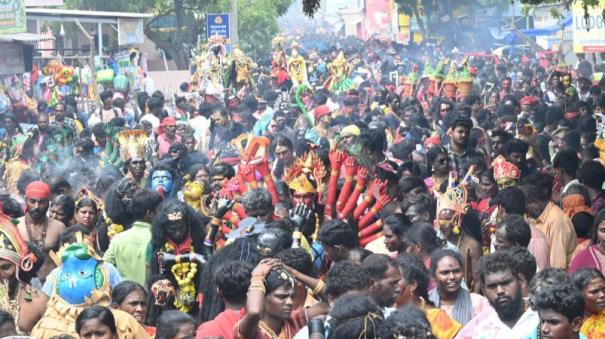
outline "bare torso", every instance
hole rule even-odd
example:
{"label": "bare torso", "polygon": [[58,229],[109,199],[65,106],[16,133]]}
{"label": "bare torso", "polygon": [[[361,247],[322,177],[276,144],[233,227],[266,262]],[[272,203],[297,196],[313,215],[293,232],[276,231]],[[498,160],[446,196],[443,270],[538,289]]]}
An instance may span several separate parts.
{"label": "bare torso", "polygon": [[34,222],[27,213],[24,217],[17,219],[19,220],[18,229],[22,237],[26,241],[30,241],[38,246],[42,245],[41,248],[45,255],[45,261],[38,274],[39,278],[43,283],[46,277],[55,266],[54,262],[50,259],[49,254],[50,250],[57,250],[59,245],[59,240],[60,236],[65,229],[65,225],[59,221],[52,218],[48,217],[42,222]]}

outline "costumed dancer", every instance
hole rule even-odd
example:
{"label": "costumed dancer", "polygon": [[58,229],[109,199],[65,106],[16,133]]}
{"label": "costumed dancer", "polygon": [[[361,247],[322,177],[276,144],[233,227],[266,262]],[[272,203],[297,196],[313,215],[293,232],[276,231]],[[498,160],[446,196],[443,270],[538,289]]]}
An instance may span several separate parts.
{"label": "costumed dancer", "polygon": [[230,71],[228,73],[227,85],[232,88],[237,95],[242,100],[254,85],[251,75],[252,70],[256,68],[256,64],[237,46],[234,45],[232,55],[233,60],[232,62]]}
{"label": "costumed dancer", "polygon": [[117,135],[117,142],[120,147],[116,147],[120,159],[115,162],[123,165],[122,169],[125,175],[121,181],[110,188],[105,195],[103,201],[105,220],[107,238],[111,239],[117,234],[129,228],[134,221],[129,210],[132,197],[136,190],[145,186],[146,180],[145,176],[146,166],[144,155],[145,133],[141,130],[120,131]]}
{"label": "costumed dancer", "polygon": [[194,211],[185,204],[177,200],[169,200],[162,205],[153,223],[151,245],[153,257],[151,267],[152,276],[150,280],[151,290],[154,297],[154,302],[150,310],[150,322],[155,323],[162,310],[177,309],[182,312],[194,315],[198,313],[201,307],[202,297],[199,291],[202,266],[206,260],[202,257],[203,245],[202,241],[205,235],[203,227],[209,220],[194,212]]}
{"label": "costumed dancer", "polygon": [[271,79],[273,83],[273,87],[280,88],[282,87],[288,78],[288,64],[285,49],[286,40],[284,36],[278,35],[272,39],[273,55],[271,66]]}
{"label": "costumed dancer", "polygon": [[325,82],[324,87],[329,90],[333,93],[337,95],[342,94],[354,88],[354,83],[349,77],[351,70],[350,65],[346,59],[342,50],[338,55],[327,67],[330,72],[330,75],[327,81]]}
{"label": "costumed dancer", "polygon": [[503,189],[507,187],[518,186],[521,176],[521,172],[516,165],[510,162],[506,161],[502,155],[499,155],[492,163],[494,179],[495,179],[499,189]]}
{"label": "costumed dancer", "polygon": [[201,60],[197,63],[199,69],[195,76],[198,78],[199,84],[199,90],[203,95],[206,102],[224,102],[224,79],[226,60],[225,39],[222,37],[214,35],[208,39],[208,45],[205,58]]}
{"label": "costumed dancer", "polygon": [[[83,241],[81,234],[78,234],[78,242],[67,244],[56,253],[53,252],[52,258],[60,269],[59,278],[51,295],[43,316],[30,333],[33,338],[48,339],[55,336],[67,334],[77,337],[75,325],[78,315],[85,309],[91,306],[96,305],[108,307],[111,297],[109,273],[102,260],[95,252],[92,245],[87,241]],[[111,309],[115,319],[118,338],[130,338],[128,339],[150,338],[143,326],[139,324],[137,320],[129,314],[123,311]]]}
{"label": "costumed dancer", "polygon": [[148,185],[152,191],[159,193],[163,200],[167,200],[176,196],[180,188],[180,179],[177,175],[177,172],[167,163],[160,162],[150,171],[148,179]]}
{"label": "costumed dancer", "polygon": [[[31,287],[29,283],[36,275],[44,261],[44,255],[38,248],[25,242],[18,231],[13,221],[7,216],[0,212],[0,264],[3,268],[3,272],[13,272],[9,277],[4,276],[0,284],[0,309],[10,313],[15,321],[15,327],[18,333],[29,333],[35,324],[39,320],[46,305],[46,298],[41,291]],[[11,270],[4,269],[10,265]]]}
{"label": "costumed dancer", "polygon": [[316,153],[312,152],[308,152],[301,157],[297,158],[292,166],[284,173],[284,180],[290,190],[293,212],[300,205],[306,206],[311,212],[309,215],[295,232],[295,236],[299,238],[301,234],[309,241],[316,239],[319,226],[323,220],[322,214],[322,206],[320,203],[320,199],[325,189],[325,179],[327,172],[323,163]]}
{"label": "costumed dancer", "polygon": [[456,186],[457,177],[453,171],[450,175],[448,188],[445,193],[441,194],[438,198],[436,210],[437,214],[436,226],[439,236],[458,248],[464,259],[464,276],[466,283],[470,290],[473,290],[474,278],[474,270],[476,266],[476,262],[482,253],[481,243],[470,234],[468,229],[464,224],[470,220],[470,215],[471,207],[469,200],[467,187],[470,182],[469,179],[474,171],[474,166],[471,167],[463,179]]}
{"label": "costumed dancer", "polygon": [[302,84],[308,84],[308,78],[307,71],[306,62],[303,56],[299,54],[299,46],[297,42],[292,43],[292,49],[290,58],[288,60],[288,72],[290,75],[293,85],[295,88]]}

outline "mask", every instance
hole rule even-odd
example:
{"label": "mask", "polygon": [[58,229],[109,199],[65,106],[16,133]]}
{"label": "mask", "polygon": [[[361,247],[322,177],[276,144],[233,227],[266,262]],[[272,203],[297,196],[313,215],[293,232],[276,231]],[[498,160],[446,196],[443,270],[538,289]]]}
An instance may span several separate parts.
{"label": "mask", "polygon": [[82,243],[77,243],[68,247],[63,253],[61,271],[58,282],[56,286],[57,294],[67,302],[72,305],[77,305],[85,303],[86,299],[93,297],[93,291],[102,289],[106,285],[105,276],[100,265],[98,260],[90,256],[87,245]]}
{"label": "mask", "polygon": [[152,190],[157,191],[161,190],[164,194],[168,195],[170,193],[173,186],[173,177],[171,173],[167,171],[163,170],[158,170],[153,173],[151,181],[151,186]]}
{"label": "mask", "polygon": [[155,282],[151,287],[151,291],[154,297],[155,305],[161,306],[165,306],[167,302],[170,298],[174,297],[176,293],[173,285],[171,281],[167,279],[163,279]]}

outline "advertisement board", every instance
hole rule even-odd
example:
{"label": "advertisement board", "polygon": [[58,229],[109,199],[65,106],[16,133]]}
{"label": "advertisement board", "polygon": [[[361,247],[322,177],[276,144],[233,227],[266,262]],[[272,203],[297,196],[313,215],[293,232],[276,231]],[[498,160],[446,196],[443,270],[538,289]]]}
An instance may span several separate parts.
{"label": "advertisement board", "polygon": [[223,37],[227,41],[230,37],[230,14],[226,13],[212,14],[208,13],[206,17],[206,38],[217,35]]}
{"label": "advertisement board", "polygon": [[0,34],[21,33],[26,32],[26,22],[25,5],[24,0],[0,0]]}
{"label": "advertisement board", "polygon": [[605,8],[605,0],[601,0],[599,6],[587,8],[589,16],[585,19],[585,12],[581,1],[575,1],[572,7],[573,25],[572,23],[573,41],[573,53],[584,53],[605,52],[605,20],[603,17],[603,8]]}

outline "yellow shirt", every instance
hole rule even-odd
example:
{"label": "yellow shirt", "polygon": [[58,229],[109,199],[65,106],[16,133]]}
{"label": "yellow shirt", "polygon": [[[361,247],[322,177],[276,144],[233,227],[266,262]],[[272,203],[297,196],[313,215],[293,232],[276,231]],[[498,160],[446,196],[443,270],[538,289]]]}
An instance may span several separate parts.
{"label": "yellow shirt", "polygon": [[567,269],[574,251],[577,245],[577,236],[571,220],[564,212],[564,211],[552,202],[549,202],[541,214],[536,220],[535,226],[541,230],[545,234],[549,241],[550,245],[550,267],[557,268]]}

